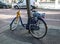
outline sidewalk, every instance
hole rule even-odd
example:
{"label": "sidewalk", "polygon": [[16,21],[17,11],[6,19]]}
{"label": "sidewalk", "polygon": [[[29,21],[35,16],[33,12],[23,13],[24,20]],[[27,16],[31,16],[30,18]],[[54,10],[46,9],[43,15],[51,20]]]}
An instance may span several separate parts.
{"label": "sidewalk", "polygon": [[6,27],[6,30],[0,33],[0,44],[60,44],[60,30],[58,29],[54,29],[50,28],[52,29],[49,28],[47,34],[43,39],[39,40],[36,39],[31,36],[27,31],[28,30],[22,30],[23,28],[22,29],[21,27],[21,31],[19,27],[20,27],[22,26],[17,27],[19,28],[14,31],[13,32],[8,29],[10,28],[7,29]]}
{"label": "sidewalk", "polygon": [[[5,24],[5,26],[1,28],[0,29],[0,34],[1,32],[7,30],[4,28],[6,28],[9,29],[9,25],[13,19],[12,20],[10,19],[10,22],[9,20],[7,21],[3,21],[8,23],[9,24]],[[14,18],[16,15],[7,15],[1,14],[0,17],[0,19],[5,19]],[[45,14],[51,14],[49,15],[56,14],[60,14],[60,11],[55,12],[57,11],[52,11],[52,14],[51,11],[43,11],[43,12],[47,13]],[[54,27],[54,30],[55,28],[56,27],[56,29],[60,29],[60,27],[59,27],[51,25],[48,25],[48,28],[52,28]],[[58,21],[60,21],[60,19],[45,19],[47,20]],[[23,16],[21,17],[25,19],[27,16],[21,15]],[[39,12],[42,12],[42,9],[41,11]],[[2,18],[2,17],[3,17],[4,18]],[[24,21],[25,21],[25,20],[24,19]],[[3,24],[4,24],[4,23],[3,22]],[[52,27],[52,26],[53,26],[53,27]],[[8,27],[8,28],[7,28],[7,27]]]}
{"label": "sidewalk", "polygon": [[[54,26],[53,25],[48,25],[48,32],[47,32],[47,35],[43,38],[44,39],[38,40],[32,37],[30,34],[28,34],[27,30],[20,30],[20,28],[21,26],[18,26],[18,28],[15,31],[12,32],[12,31],[10,31],[9,27],[10,28],[9,24],[12,20],[11,21],[8,21],[8,24],[5,25],[4,27],[0,28],[0,44],[60,44],[60,27]],[[4,17],[4,15],[2,15],[2,17],[0,15],[1,19],[7,19],[11,17],[11,15],[5,15],[6,17]],[[50,11],[47,11],[47,12],[45,10],[46,14],[55,14],[56,13],[56,14],[60,14],[60,12],[56,12],[56,11],[51,13]],[[46,19],[46,20],[51,20],[51,19]],[[60,21],[59,19],[55,21]],[[52,19],[52,21],[56,19]],[[23,14],[22,17],[24,17]],[[2,18],[3,16],[4,18]],[[7,21],[5,21],[6,23]],[[42,11],[41,11],[42,12]],[[14,16],[14,15],[13,15]],[[9,17],[8,16],[9,16]],[[8,17],[8,18],[7,17]],[[12,18],[13,18],[13,17]]]}

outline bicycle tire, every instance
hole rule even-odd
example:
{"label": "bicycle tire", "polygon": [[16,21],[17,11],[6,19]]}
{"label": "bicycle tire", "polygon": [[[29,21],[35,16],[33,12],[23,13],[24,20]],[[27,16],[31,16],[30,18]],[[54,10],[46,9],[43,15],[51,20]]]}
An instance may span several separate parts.
{"label": "bicycle tire", "polygon": [[[39,39],[43,38],[43,37],[45,37],[46,34],[47,34],[47,25],[46,22],[42,18],[39,18],[37,22],[40,20],[41,21],[42,21],[45,27],[45,33],[41,36],[40,37],[35,36],[36,35],[34,32],[36,30],[30,29],[31,28],[31,26],[29,26],[29,29],[31,34],[34,38]],[[35,35],[34,34],[35,34]]]}
{"label": "bicycle tire", "polygon": [[[17,28],[12,29],[14,28],[12,27],[15,20],[16,20],[16,16],[12,21],[10,25],[10,30],[13,31]],[[20,18],[16,26],[17,27],[20,20]]]}

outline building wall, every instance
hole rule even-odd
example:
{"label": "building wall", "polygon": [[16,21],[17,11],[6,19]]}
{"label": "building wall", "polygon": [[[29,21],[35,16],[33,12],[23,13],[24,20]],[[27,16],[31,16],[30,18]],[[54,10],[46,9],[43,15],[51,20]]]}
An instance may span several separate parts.
{"label": "building wall", "polygon": [[41,0],[41,2],[46,2],[48,0]]}
{"label": "building wall", "polygon": [[[38,0],[41,2],[37,2],[39,1],[37,0],[36,4],[35,2],[36,7],[41,8],[52,9],[56,8],[54,9],[56,9],[60,8],[60,0],[56,1],[57,0]],[[59,2],[59,3],[58,4],[58,2]],[[52,6],[51,7],[51,5],[52,5]]]}
{"label": "building wall", "polygon": [[50,2],[50,0],[47,0],[47,2]]}
{"label": "building wall", "polygon": [[[56,0],[39,0],[41,2],[54,2]],[[37,0],[37,1],[38,1],[38,0]]]}

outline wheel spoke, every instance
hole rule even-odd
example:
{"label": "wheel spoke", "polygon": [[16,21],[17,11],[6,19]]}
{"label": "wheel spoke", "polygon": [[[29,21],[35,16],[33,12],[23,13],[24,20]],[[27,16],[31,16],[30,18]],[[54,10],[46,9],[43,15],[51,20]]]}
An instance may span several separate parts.
{"label": "wheel spoke", "polygon": [[[45,36],[45,34],[47,30],[45,23],[41,20],[40,20],[35,24],[40,27],[39,28],[38,30],[32,30],[34,29],[31,30],[30,28],[31,32],[31,33],[34,37],[39,38],[43,38],[41,37]],[[37,28],[36,26],[35,28]],[[31,29],[31,26],[30,27]]]}

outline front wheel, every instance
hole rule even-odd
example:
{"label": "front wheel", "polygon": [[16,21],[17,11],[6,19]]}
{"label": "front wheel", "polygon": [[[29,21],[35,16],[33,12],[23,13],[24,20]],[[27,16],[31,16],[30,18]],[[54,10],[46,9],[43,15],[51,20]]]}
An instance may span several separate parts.
{"label": "front wheel", "polygon": [[3,9],[6,9],[8,7],[4,6],[3,5]]}
{"label": "front wheel", "polygon": [[[46,34],[47,32],[47,25],[43,19],[39,19],[37,22],[35,27],[31,28],[31,27],[35,25],[33,24],[29,26],[29,27],[31,35],[36,38],[39,39],[43,38]],[[34,29],[33,30],[33,28],[34,28]]]}
{"label": "front wheel", "polygon": [[14,31],[17,27],[19,23],[20,19],[18,19],[20,18],[16,19],[16,16],[11,23],[10,26],[10,30]]}

